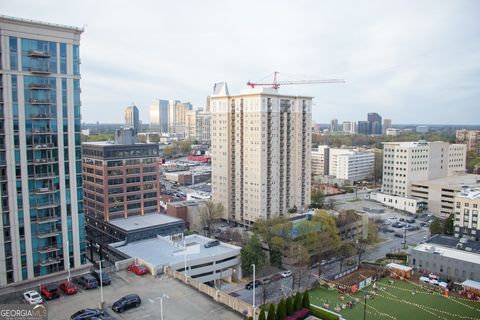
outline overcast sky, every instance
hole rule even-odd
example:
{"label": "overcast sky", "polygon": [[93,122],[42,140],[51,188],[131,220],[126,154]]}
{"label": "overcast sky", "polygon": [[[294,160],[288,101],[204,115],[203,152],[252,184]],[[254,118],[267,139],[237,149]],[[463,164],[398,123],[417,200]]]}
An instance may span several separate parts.
{"label": "overcast sky", "polygon": [[148,123],[148,109],[151,101],[156,98],[189,101],[196,107],[203,107],[215,81],[227,81],[231,93],[238,93],[248,80],[259,80],[276,70],[286,74],[281,76],[283,80],[344,78],[347,84],[301,85],[280,88],[281,93],[310,95],[314,97],[313,119],[324,124],[334,118],[341,120],[365,120],[367,112],[376,112],[396,123],[456,124],[480,124],[480,1],[441,0],[423,1],[263,1],[204,0],[190,1],[131,1],[0,0],[1,14],[75,26],[86,26],[81,41],[83,122],[123,122],[123,109],[133,102],[141,109],[141,120]]}

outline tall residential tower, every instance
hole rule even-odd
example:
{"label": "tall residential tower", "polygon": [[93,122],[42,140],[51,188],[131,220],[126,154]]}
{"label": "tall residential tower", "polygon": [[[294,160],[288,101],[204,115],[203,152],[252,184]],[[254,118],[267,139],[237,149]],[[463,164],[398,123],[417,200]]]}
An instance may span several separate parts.
{"label": "tall residential tower", "polygon": [[0,16],[0,52],[1,58],[0,81],[0,209],[2,213],[0,223],[0,288],[11,283],[47,276],[43,281],[48,281],[48,276],[65,270],[69,267],[76,269],[85,264],[85,244],[81,166],[80,101],[80,68],[79,46],[82,29],[8,17]]}
{"label": "tall residential tower", "polygon": [[139,110],[136,106],[132,104],[132,105],[126,108],[124,112],[125,126],[127,128],[131,128],[135,130],[135,132],[139,132],[140,128],[139,111]]}
{"label": "tall residential tower", "polygon": [[225,208],[225,219],[249,225],[260,218],[267,219],[280,215],[285,215],[291,207],[303,211],[310,203],[311,157],[311,113],[312,97],[281,95],[274,90],[264,88],[262,89],[247,89],[236,95],[210,95],[210,106],[212,114],[212,197],[214,202],[222,203]]}

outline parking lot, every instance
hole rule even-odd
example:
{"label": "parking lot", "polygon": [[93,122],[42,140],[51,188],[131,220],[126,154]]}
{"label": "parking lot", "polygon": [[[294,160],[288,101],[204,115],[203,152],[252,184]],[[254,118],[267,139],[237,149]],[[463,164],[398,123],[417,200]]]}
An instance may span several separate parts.
{"label": "parking lot", "polygon": [[[242,319],[241,315],[230,310],[229,308],[215,302],[209,297],[178,281],[167,277],[156,278],[150,275],[139,276],[127,271],[122,271],[111,274],[112,284],[104,287],[105,310],[116,319],[160,319],[160,297],[165,294],[169,297],[163,299],[163,312],[164,320],[171,320],[204,319],[233,320]],[[79,310],[86,308],[98,308],[100,300],[100,288],[85,290],[81,289],[76,295],[66,296],[62,294],[60,298],[43,303],[48,307],[49,320],[62,320],[69,319],[72,314]],[[117,314],[110,309],[113,302],[126,295],[132,293],[138,294],[142,300],[140,307]],[[6,303],[27,303],[21,297]]]}

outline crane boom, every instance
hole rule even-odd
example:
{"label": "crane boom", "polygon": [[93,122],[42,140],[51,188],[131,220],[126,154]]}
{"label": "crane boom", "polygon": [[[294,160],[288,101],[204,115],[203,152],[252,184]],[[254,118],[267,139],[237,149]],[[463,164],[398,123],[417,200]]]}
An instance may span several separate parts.
{"label": "crane boom", "polygon": [[274,72],[274,78],[272,83],[260,83],[246,82],[249,87],[254,88],[258,86],[266,86],[274,88],[272,89],[277,89],[282,85],[294,85],[313,84],[317,84],[338,83],[345,83],[345,80],[341,79],[329,79],[309,80],[287,81],[277,81],[277,76],[278,72]]}

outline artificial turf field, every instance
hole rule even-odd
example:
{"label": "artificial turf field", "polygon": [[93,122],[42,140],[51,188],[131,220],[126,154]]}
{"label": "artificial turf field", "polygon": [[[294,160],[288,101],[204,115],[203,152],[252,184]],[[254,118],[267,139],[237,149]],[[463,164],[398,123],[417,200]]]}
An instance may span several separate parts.
{"label": "artificial turf field", "polygon": [[[367,300],[367,308],[366,319],[371,320],[401,320],[405,319],[410,320],[434,320],[441,319],[446,320],[463,319],[467,320],[480,319],[480,303],[460,298],[449,297],[447,298],[438,293],[431,293],[419,287],[401,280],[394,280],[393,284],[388,283],[389,278],[385,278],[377,282],[377,294],[375,298]],[[330,310],[333,310],[336,306],[353,299],[345,295],[345,302],[341,302],[339,298],[342,294],[335,291],[322,288],[318,288],[310,291],[310,303],[321,306],[325,303],[330,303]],[[340,312],[345,319],[350,320],[363,319],[364,305],[364,298],[362,291],[352,295],[353,298],[359,298],[360,302],[355,305],[353,309],[347,308]],[[380,287],[385,287],[387,290],[380,290]],[[416,288],[416,294],[412,293]]]}

